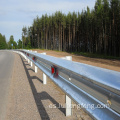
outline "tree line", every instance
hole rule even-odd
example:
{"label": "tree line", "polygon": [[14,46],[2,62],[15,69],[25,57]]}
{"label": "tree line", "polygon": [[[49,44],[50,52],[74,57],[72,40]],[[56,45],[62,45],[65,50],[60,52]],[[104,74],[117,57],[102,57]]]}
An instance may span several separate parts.
{"label": "tree line", "polygon": [[7,49],[7,44],[6,39],[4,34],[3,36],[0,32],[0,49]]}
{"label": "tree line", "polygon": [[6,38],[4,34],[3,36],[0,32],[0,49],[15,49],[19,48],[17,49],[22,48],[22,44],[20,45],[19,41],[22,43],[22,41],[21,40],[18,41],[18,45],[15,40],[14,42],[14,37],[15,36],[11,35],[8,42],[7,43]]}
{"label": "tree line", "polygon": [[46,14],[41,17],[37,16],[33,21],[33,24],[29,27],[23,27],[22,32],[23,47],[26,48],[37,48],[55,50],[71,52],[84,52],[102,54],[113,56],[120,56],[120,1],[118,0],[97,0],[95,3],[94,9],[90,10],[89,6],[88,8],[80,13],[81,12],[70,12],[66,15],[59,11],[49,16]]}

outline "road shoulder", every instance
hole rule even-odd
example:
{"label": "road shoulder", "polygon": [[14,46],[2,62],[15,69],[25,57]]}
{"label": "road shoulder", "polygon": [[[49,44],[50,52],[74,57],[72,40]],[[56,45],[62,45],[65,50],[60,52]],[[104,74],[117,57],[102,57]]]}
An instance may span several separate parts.
{"label": "road shoulder", "polygon": [[10,87],[9,98],[9,102],[7,108],[7,112],[5,120],[18,120],[16,119],[23,120],[29,120],[33,118],[36,120],[41,118],[40,117],[40,116],[37,109],[32,92],[31,91],[27,77],[20,57],[18,54],[15,54],[15,62],[14,67],[13,74]]}

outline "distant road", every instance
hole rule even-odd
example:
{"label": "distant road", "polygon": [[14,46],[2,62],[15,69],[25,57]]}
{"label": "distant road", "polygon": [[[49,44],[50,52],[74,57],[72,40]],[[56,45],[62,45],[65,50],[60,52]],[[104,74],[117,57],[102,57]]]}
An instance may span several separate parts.
{"label": "distant road", "polygon": [[6,112],[6,107],[8,100],[8,96],[10,84],[10,82],[12,75],[13,68],[14,62],[14,55],[13,53],[8,51],[0,50],[0,120],[4,120],[4,119]]}

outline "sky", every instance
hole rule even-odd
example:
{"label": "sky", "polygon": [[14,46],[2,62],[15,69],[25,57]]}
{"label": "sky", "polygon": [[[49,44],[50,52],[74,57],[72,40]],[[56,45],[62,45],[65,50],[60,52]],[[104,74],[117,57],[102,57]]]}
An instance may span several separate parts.
{"label": "sky", "polygon": [[86,9],[88,5],[90,9],[93,9],[95,4],[95,1],[97,0],[0,0],[0,33],[3,35],[5,35],[7,42],[8,42],[11,35],[13,35],[16,42],[20,39],[22,38],[22,29],[25,25],[27,27],[32,25],[33,21],[36,17],[37,16],[41,17],[43,15],[47,13],[49,15],[56,12],[57,11],[61,11],[61,12],[66,14],[69,12],[74,12],[72,11],[79,12],[77,11],[81,12],[82,10],[86,10]]}

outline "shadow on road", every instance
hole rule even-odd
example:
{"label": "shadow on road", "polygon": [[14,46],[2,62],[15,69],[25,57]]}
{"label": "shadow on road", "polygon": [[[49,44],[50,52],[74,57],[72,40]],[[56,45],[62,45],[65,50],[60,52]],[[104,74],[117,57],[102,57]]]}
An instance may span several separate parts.
{"label": "shadow on road", "polygon": [[[43,106],[42,100],[48,100],[48,99],[54,104],[55,104],[58,109],[65,114],[65,108],[59,108],[59,103],[53,98],[45,91],[44,91],[40,93],[38,93],[32,81],[32,79],[36,79],[40,82],[43,83],[43,81],[36,76],[30,76],[29,71],[30,70],[32,69],[30,68],[31,69],[27,69],[26,65],[29,65],[25,63],[27,62],[20,56],[24,67],[25,71],[27,75],[28,80],[33,94],[36,104],[37,107],[41,118],[43,120],[50,120],[49,116],[45,109],[44,104]],[[33,68],[32,71],[34,71]]]}

